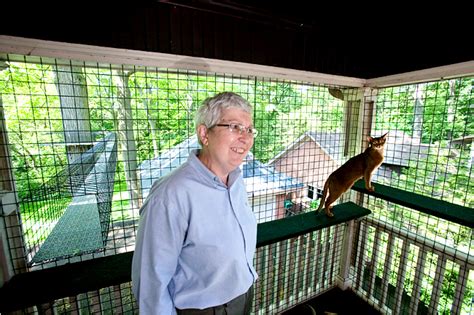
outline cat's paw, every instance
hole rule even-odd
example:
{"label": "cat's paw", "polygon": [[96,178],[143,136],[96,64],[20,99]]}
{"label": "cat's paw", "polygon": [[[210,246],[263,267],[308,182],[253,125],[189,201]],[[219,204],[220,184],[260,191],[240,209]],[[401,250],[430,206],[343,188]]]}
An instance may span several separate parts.
{"label": "cat's paw", "polygon": [[374,192],[375,190],[374,186],[369,186],[371,187],[366,187],[366,189],[370,192]]}
{"label": "cat's paw", "polygon": [[335,216],[334,215],[332,212],[328,211],[326,211],[326,215],[331,218]]}

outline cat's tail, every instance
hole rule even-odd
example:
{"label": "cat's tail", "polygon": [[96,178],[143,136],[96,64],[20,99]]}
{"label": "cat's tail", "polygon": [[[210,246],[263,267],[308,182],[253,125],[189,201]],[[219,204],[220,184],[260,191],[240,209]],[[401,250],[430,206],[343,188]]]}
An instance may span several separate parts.
{"label": "cat's tail", "polygon": [[322,195],[320,203],[318,209],[315,211],[318,212],[323,208],[327,195],[329,187],[329,177],[325,182],[323,190],[323,195]]}

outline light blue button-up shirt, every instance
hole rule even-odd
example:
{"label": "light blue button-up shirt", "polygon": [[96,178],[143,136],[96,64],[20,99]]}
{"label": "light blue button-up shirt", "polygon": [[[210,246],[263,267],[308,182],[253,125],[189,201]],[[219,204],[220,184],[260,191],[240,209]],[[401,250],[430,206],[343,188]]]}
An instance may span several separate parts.
{"label": "light blue button-up shirt", "polygon": [[175,314],[175,307],[180,309],[193,308],[201,309],[223,304],[246,292],[257,278],[253,263],[256,244],[256,219],[249,206],[243,179],[239,168],[230,173],[227,186],[214,174],[200,162],[196,150],[191,152],[187,161],[169,175],[162,178],[154,184],[140,212],[140,220],[132,266],[132,276],[133,292],[138,302],[141,314]]}

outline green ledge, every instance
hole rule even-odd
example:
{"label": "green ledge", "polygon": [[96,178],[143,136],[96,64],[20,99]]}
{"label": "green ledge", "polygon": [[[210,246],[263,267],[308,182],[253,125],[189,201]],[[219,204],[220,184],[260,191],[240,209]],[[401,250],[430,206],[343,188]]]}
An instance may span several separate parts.
{"label": "green ledge", "polygon": [[359,180],[352,188],[353,190],[392,202],[409,208],[453,222],[472,228],[474,228],[474,209],[472,208],[462,206],[437,199],[425,196],[380,184],[372,183],[375,188],[375,192],[370,192],[365,189],[365,185],[363,180]]}
{"label": "green ledge", "polygon": [[347,202],[334,206],[333,209],[334,217],[330,218],[322,211],[318,213],[314,211],[264,223],[258,224],[257,243],[257,247],[268,245],[280,241],[301,235],[345,222],[363,217],[371,213],[371,211],[359,206],[352,202]]}

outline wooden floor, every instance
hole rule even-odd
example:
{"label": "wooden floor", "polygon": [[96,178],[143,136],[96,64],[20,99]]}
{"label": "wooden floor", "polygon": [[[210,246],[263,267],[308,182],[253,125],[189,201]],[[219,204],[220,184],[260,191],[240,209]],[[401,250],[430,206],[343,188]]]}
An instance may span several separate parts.
{"label": "wooden floor", "polygon": [[381,313],[377,311],[362,299],[357,296],[356,294],[349,290],[344,291],[338,288],[335,288],[303,304],[297,306],[281,314],[284,315],[321,315],[331,314],[344,315],[380,315]]}

